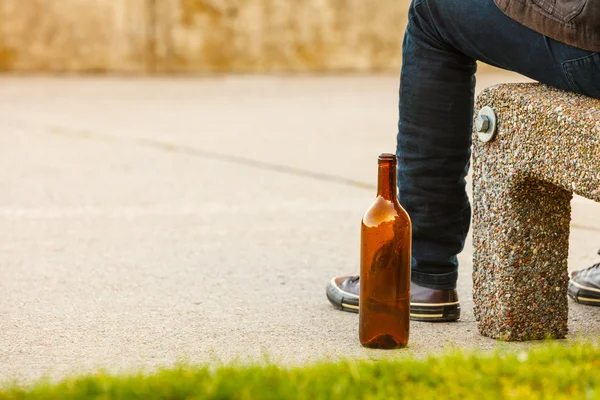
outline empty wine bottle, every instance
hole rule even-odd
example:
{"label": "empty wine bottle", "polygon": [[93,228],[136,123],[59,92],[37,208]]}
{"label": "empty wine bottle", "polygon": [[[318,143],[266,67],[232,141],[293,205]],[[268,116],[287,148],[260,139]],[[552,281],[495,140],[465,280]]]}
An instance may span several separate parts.
{"label": "empty wine bottle", "polygon": [[409,332],[410,298],[410,281],[412,230],[411,222],[407,213],[398,202],[396,187],[396,156],[392,154],[380,154],[378,160],[378,179],[377,198],[362,218],[361,233],[360,296],[359,301],[359,336],[362,346],[387,349],[404,347],[408,344]]}

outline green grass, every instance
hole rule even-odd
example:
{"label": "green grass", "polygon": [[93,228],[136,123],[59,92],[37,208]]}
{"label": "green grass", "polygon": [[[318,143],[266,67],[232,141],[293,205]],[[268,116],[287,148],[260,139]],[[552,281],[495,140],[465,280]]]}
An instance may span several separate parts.
{"label": "green grass", "polygon": [[85,399],[89,398],[146,399],[375,399],[408,398],[416,400],[427,399],[556,399],[600,399],[600,348],[597,344],[580,343],[568,346],[557,344],[544,345],[525,352],[499,351],[487,354],[455,352],[422,360],[410,359],[399,361],[372,361],[328,363],[296,368],[286,368],[275,366],[222,366],[218,367],[181,365],[175,368],[162,370],[150,375],[116,376],[100,373],[88,376],[70,378],[58,383],[39,382],[27,387],[7,386],[0,390],[0,399]]}

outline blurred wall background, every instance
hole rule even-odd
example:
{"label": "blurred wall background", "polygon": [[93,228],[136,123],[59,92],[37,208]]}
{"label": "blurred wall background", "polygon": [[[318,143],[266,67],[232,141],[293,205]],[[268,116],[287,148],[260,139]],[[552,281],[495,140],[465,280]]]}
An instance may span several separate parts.
{"label": "blurred wall background", "polygon": [[0,0],[0,69],[4,71],[51,72],[173,73],[178,72],[203,73],[247,72],[398,71],[401,59],[401,46],[409,0],[150,0]]}

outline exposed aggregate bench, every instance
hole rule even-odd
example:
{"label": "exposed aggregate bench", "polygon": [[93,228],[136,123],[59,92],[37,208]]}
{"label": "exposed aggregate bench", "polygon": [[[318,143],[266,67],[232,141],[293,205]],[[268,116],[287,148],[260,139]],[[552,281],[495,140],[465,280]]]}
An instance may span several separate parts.
{"label": "exposed aggregate bench", "polygon": [[[570,202],[574,193],[600,203],[600,100],[563,91],[539,84],[508,84],[488,88],[477,98],[476,111],[487,106],[494,110],[496,119],[479,117],[475,125],[473,147],[473,201],[474,269],[473,273],[475,314],[480,332],[489,337],[511,341],[542,339],[547,337],[562,338],[567,335],[567,287],[568,281],[567,264],[571,211]],[[495,124],[495,135],[489,140],[492,133]]]}

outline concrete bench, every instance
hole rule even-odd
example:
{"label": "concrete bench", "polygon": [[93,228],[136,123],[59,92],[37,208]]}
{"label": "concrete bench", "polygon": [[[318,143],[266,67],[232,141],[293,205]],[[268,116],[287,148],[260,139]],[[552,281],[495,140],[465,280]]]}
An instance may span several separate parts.
{"label": "concrete bench", "polygon": [[565,337],[568,331],[567,271],[572,193],[600,202],[600,100],[562,91],[539,84],[509,84],[488,88],[478,97],[476,107],[477,112],[473,145],[473,201],[474,269],[473,273],[475,314],[480,332],[486,336],[503,340],[514,341]]}

